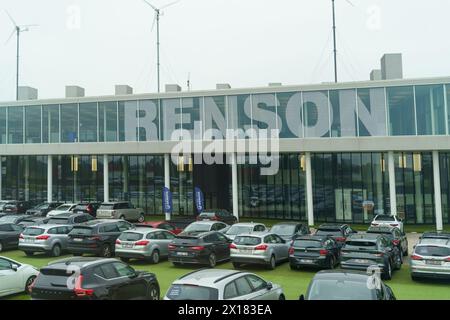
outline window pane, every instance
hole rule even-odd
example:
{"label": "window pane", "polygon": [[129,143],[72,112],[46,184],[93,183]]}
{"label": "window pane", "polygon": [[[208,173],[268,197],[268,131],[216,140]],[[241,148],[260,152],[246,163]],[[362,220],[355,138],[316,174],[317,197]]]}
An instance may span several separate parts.
{"label": "window pane", "polygon": [[340,90],[338,91],[330,91],[330,102],[333,116],[332,120],[331,129],[332,137],[352,137],[356,136],[356,95],[355,90]]}
{"label": "window pane", "polygon": [[211,137],[212,135],[217,139],[222,138],[226,136],[227,122],[225,100],[225,96],[220,96],[216,97],[204,97],[204,114],[201,118],[205,129],[206,137]]}
{"label": "window pane", "polygon": [[261,94],[257,95],[252,95],[252,109],[253,127],[260,129],[267,129],[270,136],[270,130],[274,130],[277,128],[276,107],[275,102],[276,104],[275,95],[273,94]]}
{"label": "window pane", "polygon": [[117,102],[99,102],[99,141],[112,142],[117,140]]}
{"label": "window pane", "polygon": [[386,101],[384,88],[373,88],[371,89],[358,89],[358,107],[359,129],[359,136],[386,136]]}
{"label": "window pane", "polygon": [[303,137],[303,123],[301,105],[301,92],[292,93],[281,93],[277,94],[278,104],[277,110],[279,118],[278,119],[278,128],[280,131],[280,138],[290,138]]}
{"label": "window pane", "polygon": [[445,106],[443,86],[440,85],[436,86],[417,86],[415,90],[416,94],[417,129],[419,135],[440,135],[445,134]]}
{"label": "window pane", "polygon": [[161,108],[163,117],[161,121],[162,128],[161,131],[162,131],[164,140],[172,140],[172,133],[177,129],[181,128],[180,121],[181,123],[181,114],[180,116],[181,110],[180,99],[165,99],[161,101],[162,106]]}
{"label": "window pane", "polygon": [[44,105],[42,113],[43,114],[42,119],[42,127],[43,133],[42,137],[43,139],[42,143],[59,143],[59,105]]}
{"label": "window pane", "polygon": [[80,126],[79,130],[80,142],[97,142],[97,103],[83,103],[79,105],[80,119]]}
{"label": "window pane", "polygon": [[137,101],[119,101],[118,105],[119,113],[119,141],[137,141],[137,133],[138,129],[137,116]]}
{"label": "window pane", "polygon": [[23,144],[23,107],[8,107],[8,143],[15,144]]}
{"label": "window pane", "polygon": [[75,142],[79,141],[78,140],[78,104],[66,104],[61,106],[61,143]]}
{"label": "window pane", "polygon": [[303,92],[303,108],[305,132],[305,137],[330,137],[329,124],[329,108],[328,93],[325,91],[318,92]]}
{"label": "window pane", "polygon": [[159,102],[158,100],[144,100],[139,102],[139,109],[138,113],[139,121],[139,141],[154,141],[158,140],[159,134],[159,110],[158,106]]}
{"label": "window pane", "polygon": [[182,98],[182,120],[183,126],[182,126],[184,130],[188,130],[190,132],[191,138],[195,138],[197,139],[201,138],[202,132],[201,124],[197,124],[198,128],[195,128],[195,122],[200,122],[200,112],[202,109],[202,100],[204,99],[198,98]]}
{"label": "window pane", "polygon": [[6,116],[7,112],[7,108],[2,107],[1,109],[0,107],[0,144],[6,144],[7,142],[6,135],[7,137],[6,128],[7,118]]}
{"label": "window pane", "polygon": [[245,137],[245,131],[251,127],[251,112],[250,95],[240,95],[238,96],[228,96],[228,111],[229,115],[228,118],[230,122],[229,124],[230,128],[235,129],[240,129],[239,135],[240,139]]}
{"label": "window pane", "polygon": [[25,108],[25,126],[26,136],[25,143],[41,143],[41,106],[30,106]]}
{"label": "window pane", "polygon": [[413,86],[409,87],[397,87],[387,88],[389,117],[390,131],[390,135],[396,136],[407,135],[415,135],[416,133],[414,110],[414,101]]}

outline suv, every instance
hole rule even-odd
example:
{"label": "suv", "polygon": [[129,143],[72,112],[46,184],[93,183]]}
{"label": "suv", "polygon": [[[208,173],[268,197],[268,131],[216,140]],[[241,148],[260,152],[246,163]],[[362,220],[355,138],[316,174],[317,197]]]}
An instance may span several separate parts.
{"label": "suv", "polygon": [[33,226],[37,225],[46,224],[49,220],[50,218],[39,216],[29,216],[17,224],[24,228],[29,226]]}
{"label": "suv", "polygon": [[135,208],[135,206],[129,202],[115,202],[111,203],[102,203],[100,207],[98,208],[97,213],[97,218],[102,219],[121,219],[129,221],[136,221],[140,223],[144,222],[145,218],[143,209],[139,208]]}
{"label": "suv", "polygon": [[135,228],[133,225],[126,221],[122,220],[92,220],[83,225],[75,225],[68,236],[68,251],[76,256],[80,256],[84,254],[94,254],[103,257],[110,257],[114,255],[116,241],[122,232]]}
{"label": "suv", "polygon": [[8,202],[4,204],[2,211],[3,213],[8,214],[25,214],[27,210],[33,207],[35,207],[34,206],[33,202],[27,201],[8,201]]}
{"label": "suv", "polygon": [[206,210],[201,213],[197,216],[197,221],[208,220],[221,221],[229,225],[231,225],[235,223],[237,223],[237,218],[232,214],[226,210],[224,209],[209,209],[211,210]]}
{"label": "suv", "polygon": [[19,241],[19,250],[24,251],[27,256],[31,256],[36,252],[44,252],[54,257],[60,256],[62,252],[67,250],[68,233],[72,230],[72,226],[66,225],[51,225],[46,225],[27,227],[20,236]]}
{"label": "suv", "polygon": [[298,236],[306,235],[310,234],[310,230],[307,224],[303,223],[293,222],[282,222],[274,225],[269,231],[278,235],[286,241],[293,240]]}
{"label": "suv", "polygon": [[315,235],[327,236],[331,236],[338,244],[341,248],[345,243],[346,239],[351,235],[357,233],[357,231],[353,230],[351,227],[346,224],[324,224],[320,225],[315,233]]}
{"label": "suv", "polygon": [[88,202],[84,203],[81,203],[76,206],[73,210],[74,213],[85,213],[89,214],[94,217],[96,217],[97,211],[101,204],[100,202]]}
{"label": "suv", "polygon": [[189,273],[181,277],[172,283],[164,298],[166,300],[285,300],[285,296],[283,290],[279,285],[268,282],[253,273],[230,270],[210,269],[205,269]]}
{"label": "suv", "polygon": [[19,237],[23,229],[21,226],[11,223],[0,223],[0,252],[1,252],[7,249],[17,249],[19,241]]}
{"label": "suv", "polygon": [[137,271],[128,265],[115,259],[102,259],[77,257],[55,261],[40,269],[40,272],[35,281],[30,287],[32,299],[63,300],[73,300],[77,299],[86,300],[129,300],[134,299],[159,300],[160,294],[160,289],[156,276],[152,273]]}
{"label": "suv", "polygon": [[300,236],[293,240],[289,251],[290,269],[298,269],[302,267],[315,267],[333,269],[338,264],[340,259],[340,250],[335,240],[328,236],[305,235],[307,236]]}
{"label": "suv", "polygon": [[384,279],[389,280],[392,278],[392,270],[395,269],[397,270],[401,268],[402,262],[401,252],[392,242],[388,237],[378,234],[361,233],[352,235],[347,239],[345,244],[341,251],[341,268],[355,270],[370,271],[372,267],[374,272],[378,267]]}
{"label": "suv", "polygon": [[64,203],[60,202],[44,202],[32,208],[27,210],[26,213],[28,215],[36,215],[44,217],[46,217],[48,212],[55,209]]}
{"label": "suv", "polygon": [[199,222],[194,222],[188,225],[179,235],[186,236],[192,236],[199,235],[199,234],[211,231],[216,231],[220,232],[225,233],[229,230],[230,226],[222,222],[218,221],[197,221]]}
{"label": "suv", "polygon": [[77,213],[75,214],[63,214],[55,216],[48,218],[47,223],[52,224],[56,224],[60,225],[61,224],[69,225],[80,224],[85,223],[92,220],[96,219],[89,214],[85,213]]}
{"label": "suv", "polygon": [[375,227],[371,226],[370,228],[369,226],[367,233],[380,234],[382,234],[388,237],[392,240],[393,244],[397,246],[402,253],[403,256],[408,256],[408,242],[406,234],[396,227],[384,226]]}

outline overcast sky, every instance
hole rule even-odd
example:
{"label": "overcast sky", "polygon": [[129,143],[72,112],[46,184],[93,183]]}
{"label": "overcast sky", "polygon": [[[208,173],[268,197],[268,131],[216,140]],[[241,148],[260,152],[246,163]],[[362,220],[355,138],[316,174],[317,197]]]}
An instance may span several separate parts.
{"label": "overcast sky", "polygon": [[[333,80],[331,13],[331,0],[183,0],[167,8],[161,17],[162,87],[167,83],[178,83],[185,89],[189,72],[193,90],[212,89],[216,83],[230,83],[232,87],[266,86],[270,81],[291,84],[315,83]],[[8,11],[19,25],[36,24],[40,26],[21,34],[21,84],[39,88],[39,98],[56,98],[64,96],[64,85],[75,84],[85,87],[88,96],[113,94],[115,84],[130,84],[136,93],[156,92],[156,29],[151,30],[154,12],[141,0],[0,0],[0,101],[15,100],[15,37],[5,44],[14,27],[4,10]],[[381,55],[386,52],[403,52],[404,74],[406,78],[444,76],[450,76],[450,42],[447,37],[450,30],[450,0],[352,0],[354,7],[345,0],[336,0],[340,81],[368,80],[370,70],[378,68]],[[157,6],[163,6],[173,0],[151,0]]]}

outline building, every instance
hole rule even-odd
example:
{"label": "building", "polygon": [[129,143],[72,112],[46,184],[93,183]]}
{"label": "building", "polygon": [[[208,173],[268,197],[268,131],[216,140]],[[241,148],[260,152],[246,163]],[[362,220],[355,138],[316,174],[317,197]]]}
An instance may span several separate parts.
{"label": "building", "polygon": [[[81,201],[93,199],[102,201],[128,199],[151,214],[162,214],[162,188],[169,185],[173,195],[174,215],[194,215],[193,189],[197,186],[204,191],[206,207],[227,208],[239,216],[307,220],[311,223],[340,221],[352,223],[368,223],[375,213],[392,213],[404,218],[408,224],[435,224],[440,228],[450,222],[450,116],[450,78],[402,79],[402,68],[395,66],[393,71],[375,72],[381,80],[346,83],[327,83],[314,85],[286,86],[275,84],[263,88],[231,89],[227,84],[218,85],[217,90],[184,92],[176,85],[167,86],[164,94],[133,94],[129,86],[117,86],[115,96],[84,97],[84,88],[66,87],[66,99],[28,100],[0,103],[1,199]],[[275,175],[261,175],[261,169],[266,165],[253,161],[251,153],[243,156],[236,150],[215,156],[224,162],[211,165],[195,162],[195,157],[207,150],[214,136],[215,142],[225,139],[227,129],[279,129],[279,156],[274,156],[280,166]],[[181,157],[174,163],[169,156],[179,141],[171,134],[180,127],[199,144],[201,148],[191,152],[192,156]],[[389,56],[384,58],[382,69],[389,68]]]}

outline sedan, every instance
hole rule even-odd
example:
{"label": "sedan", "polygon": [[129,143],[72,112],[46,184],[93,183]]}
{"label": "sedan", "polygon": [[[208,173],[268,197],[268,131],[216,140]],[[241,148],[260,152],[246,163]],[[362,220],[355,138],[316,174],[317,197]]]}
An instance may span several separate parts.
{"label": "sedan", "polygon": [[240,268],[242,264],[261,264],[265,265],[272,270],[276,268],[277,263],[289,260],[289,243],[277,235],[272,233],[262,233],[258,234],[252,233],[253,234],[240,235],[236,237],[230,246],[231,252],[231,258],[234,268]]}
{"label": "sedan", "polygon": [[26,264],[22,264],[18,262],[5,257],[0,257],[0,297],[23,292],[28,292],[28,287],[32,284],[39,272],[36,268]]}
{"label": "sedan", "polygon": [[385,226],[376,227],[370,226],[367,232],[367,233],[378,234],[382,234],[386,236],[391,239],[392,243],[399,248],[399,249],[402,253],[402,256],[408,256],[408,240],[406,234],[399,229],[395,227]]}
{"label": "sedan", "polygon": [[55,209],[49,212],[48,211],[47,217],[49,217],[58,216],[56,215],[71,213],[73,209],[78,205],[76,204],[63,204]]}
{"label": "sedan", "polygon": [[230,239],[234,240],[236,236],[240,235],[241,234],[247,234],[255,232],[264,232],[268,231],[265,225],[260,223],[239,223],[232,225],[224,234]]}
{"label": "sedan", "polygon": [[198,235],[205,232],[216,231],[224,233],[226,233],[230,226],[222,222],[206,221],[197,221],[199,222],[194,222],[188,225],[183,231],[183,232],[179,234],[185,236],[194,235],[192,236]]}

